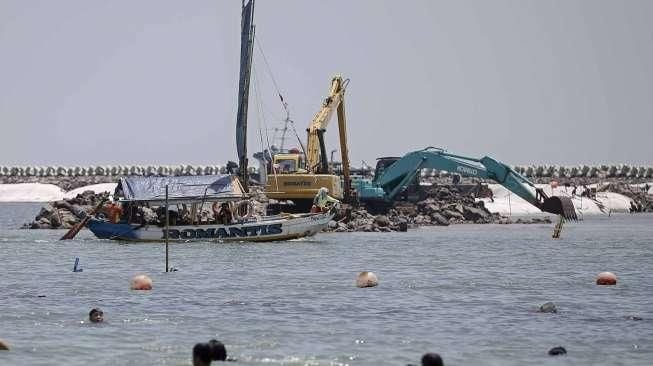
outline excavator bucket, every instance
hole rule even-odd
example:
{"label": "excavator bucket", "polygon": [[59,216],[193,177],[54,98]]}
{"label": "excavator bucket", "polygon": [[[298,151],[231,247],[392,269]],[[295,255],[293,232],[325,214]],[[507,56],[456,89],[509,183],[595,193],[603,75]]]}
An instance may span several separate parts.
{"label": "excavator bucket", "polygon": [[560,196],[551,196],[553,197],[546,198],[542,204],[541,211],[552,213],[557,215],[561,215],[564,219],[571,220],[578,220],[577,214],[572,201],[570,197]]}

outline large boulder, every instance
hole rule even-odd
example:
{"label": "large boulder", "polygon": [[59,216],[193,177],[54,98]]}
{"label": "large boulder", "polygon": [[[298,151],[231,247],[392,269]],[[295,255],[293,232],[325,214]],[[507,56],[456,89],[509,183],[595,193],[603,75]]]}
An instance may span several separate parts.
{"label": "large boulder", "polygon": [[374,218],[374,224],[375,224],[380,227],[386,227],[390,225],[390,221],[387,216],[383,215],[379,215]]}
{"label": "large boulder", "polygon": [[471,206],[464,206],[463,216],[467,220],[475,222],[487,222],[491,221],[491,214],[486,210],[479,208]]}
{"label": "large boulder", "polygon": [[51,223],[50,223],[48,219],[44,218],[39,219],[41,220],[35,221],[34,221],[28,224],[24,224],[21,229],[52,229]]}
{"label": "large boulder", "polygon": [[372,224],[368,224],[359,229],[361,231],[368,232],[372,232],[374,231],[374,227]]}
{"label": "large boulder", "polygon": [[433,213],[431,216],[431,220],[434,224],[442,226],[446,226],[450,225],[449,220],[439,213]]}
{"label": "large boulder", "polygon": [[417,225],[430,225],[431,223],[431,219],[430,217],[425,215],[420,214],[416,216],[415,216],[413,220],[413,222]]}
{"label": "large boulder", "polygon": [[62,211],[61,216],[61,228],[67,229],[72,227],[80,221],[80,220],[76,215],[69,211]]}
{"label": "large boulder", "polygon": [[465,219],[464,215],[458,211],[456,210],[444,209],[446,210],[441,211],[441,214],[450,220],[453,219],[459,221],[464,221]]}
{"label": "large boulder", "polygon": [[58,212],[56,210],[53,214],[48,217],[44,217],[39,219],[38,222],[43,224],[43,220],[46,219],[49,224],[49,228],[57,228],[61,226],[63,221]]}
{"label": "large boulder", "polygon": [[38,220],[42,218],[48,218],[55,214],[55,209],[54,207],[50,205],[45,205],[47,206],[42,207],[36,217],[36,220]]}
{"label": "large boulder", "polygon": [[42,207],[38,215],[36,216],[35,221],[30,228],[46,228],[44,229],[55,228],[61,226],[61,220],[56,208],[51,205],[47,205]]}
{"label": "large boulder", "polygon": [[445,200],[450,199],[453,195],[452,191],[445,187],[441,187],[437,190],[436,197],[440,200]]}

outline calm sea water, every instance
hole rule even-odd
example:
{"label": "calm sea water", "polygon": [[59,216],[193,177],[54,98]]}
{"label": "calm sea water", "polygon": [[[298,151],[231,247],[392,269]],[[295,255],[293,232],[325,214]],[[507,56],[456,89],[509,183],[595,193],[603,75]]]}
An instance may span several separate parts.
{"label": "calm sea water", "polygon": [[[224,342],[236,365],[399,365],[417,362],[427,350],[442,354],[447,365],[652,365],[653,357],[653,215],[599,217],[566,226],[561,240],[550,240],[553,225],[462,225],[443,228],[422,228],[403,233],[322,234],[312,239],[278,243],[236,244],[187,243],[171,246],[171,264],[180,271],[164,274],[164,247],[159,244],[125,244],[95,239],[85,230],[74,241],[59,242],[62,231],[35,231],[14,229],[35,216],[40,204],[0,204],[0,337],[12,346],[11,352],[0,352],[0,365],[190,365],[193,344],[215,338]],[[137,292],[128,290],[131,275],[147,272],[154,280],[153,292]],[[356,274],[364,269],[376,272],[381,282],[377,288],[359,289],[354,286]],[[607,270],[617,273],[620,282],[614,287],[595,286],[595,275]],[[87,312],[97,305],[105,311],[106,325],[87,324]],[[558,304],[559,314],[536,313],[537,307],[548,300]],[[560,344],[568,349],[568,356],[548,357],[547,350]],[[72,273],[75,257],[79,257],[84,272]],[[644,320],[628,320],[634,314]]]}

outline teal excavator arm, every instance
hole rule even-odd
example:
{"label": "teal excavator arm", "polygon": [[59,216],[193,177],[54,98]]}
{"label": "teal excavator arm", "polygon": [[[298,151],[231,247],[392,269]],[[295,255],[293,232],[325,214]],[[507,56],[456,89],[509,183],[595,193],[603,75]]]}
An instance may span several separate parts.
{"label": "teal excavator arm", "polygon": [[422,168],[430,168],[460,174],[466,176],[476,177],[495,181],[541,210],[547,212],[560,215],[567,219],[577,219],[576,213],[570,197],[547,196],[542,189],[538,188],[529,180],[506,165],[490,157],[485,157],[478,159],[447,153],[442,149],[430,147],[425,149],[409,153],[386,168],[380,176],[375,177],[372,182],[373,188],[368,187],[361,197],[364,201],[366,196],[382,197],[387,202],[393,201],[398,194],[405,190],[410,183]]}

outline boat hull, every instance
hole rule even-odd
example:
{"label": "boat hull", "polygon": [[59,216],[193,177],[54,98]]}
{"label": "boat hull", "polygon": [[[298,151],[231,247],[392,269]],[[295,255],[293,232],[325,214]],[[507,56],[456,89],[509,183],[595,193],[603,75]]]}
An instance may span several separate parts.
{"label": "boat hull", "polygon": [[[220,242],[241,241],[275,241],[295,239],[314,235],[326,227],[334,215],[330,213],[321,213],[317,214],[283,215],[257,220],[252,220],[231,225],[214,225],[210,224],[196,225],[170,226],[168,232],[169,242],[210,241]],[[91,219],[87,225],[97,238],[115,240],[141,242],[165,242],[166,228],[154,225],[139,225],[119,223],[115,224],[104,220]]]}

